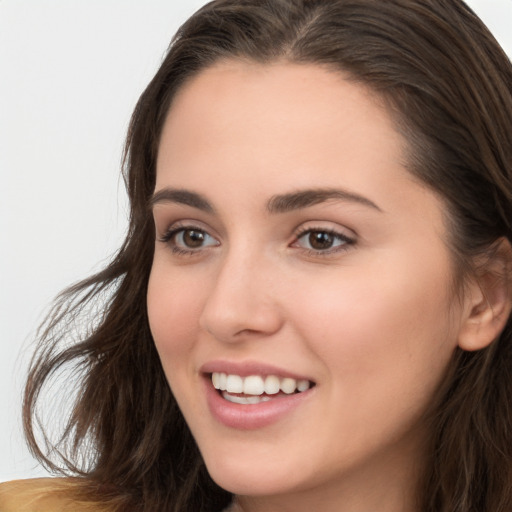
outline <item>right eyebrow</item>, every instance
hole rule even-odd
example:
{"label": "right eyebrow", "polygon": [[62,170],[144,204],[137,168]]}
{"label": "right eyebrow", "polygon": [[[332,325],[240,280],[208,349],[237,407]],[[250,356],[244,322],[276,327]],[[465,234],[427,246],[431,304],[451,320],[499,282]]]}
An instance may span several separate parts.
{"label": "right eyebrow", "polygon": [[162,203],[176,203],[190,206],[211,214],[215,213],[215,210],[209,201],[203,196],[197,193],[182,189],[164,188],[154,193],[149,202],[150,209],[156,205]]}

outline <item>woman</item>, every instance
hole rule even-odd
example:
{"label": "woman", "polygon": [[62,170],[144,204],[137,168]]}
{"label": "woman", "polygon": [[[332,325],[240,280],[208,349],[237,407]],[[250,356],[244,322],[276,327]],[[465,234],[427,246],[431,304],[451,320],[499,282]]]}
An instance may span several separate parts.
{"label": "woman", "polygon": [[[512,507],[510,278],[512,222],[512,71],[510,62],[478,18],[460,0],[250,0],[218,0],[202,8],[178,32],[162,65],[135,108],[127,140],[126,177],[131,205],[130,231],[116,258],[104,271],[67,291],[48,323],[30,373],[25,396],[25,428],[30,445],[42,461],[54,471],[63,466],[74,478],[5,484],[3,510],[25,510],[235,511],[320,510],[327,511],[508,511]],[[57,462],[36,443],[35,403],[55,371],[73,363],[80,387],[62,438],[49,447]],[[74,324],[82,325],[84,315],[92,323],[75,344],[63,346]]]}

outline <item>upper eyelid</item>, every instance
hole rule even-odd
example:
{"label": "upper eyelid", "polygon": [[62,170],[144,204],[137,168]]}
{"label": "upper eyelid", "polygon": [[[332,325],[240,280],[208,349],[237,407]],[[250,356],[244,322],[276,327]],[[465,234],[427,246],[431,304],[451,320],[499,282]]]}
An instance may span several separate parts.
{"label": "upper eyelid", "polygon": [[[295,240],[307,233],[313,231],[325,231],[343,238],[354,241],[359,238],[358,233],[353,229],[346,226],[342,225],[337,222],[325,219],[310,220],[303,221],[292,229],[291,237]],[[216,229],[202,221],[191,218],[189,219],[185,218],[166,223],[161,229],[157,229],[157,237],[161,239],[165,237],[171,231],[175,233],[180,230],[194,229],[205,232],[208,235],[220,242],[221,236]]]}
{"label": "upper eyelid", "polygon": [[327,233],[342,240],[351,245],[356,243],[358,237],[354,236],[346,234],[337,229],[333,229],[316,227],[309,227],[298,231],[294,236],[294,239],[292,243],[295,243],[306,235],[313,232],[323,233]]}
{"label": "upper eyelid", "polygon": [[302,222],[293,229],[294,236],[298,236],[311,231],[324,231],[339,235],[347,238],[354,239],[359,238],[358,233],[353,229],[334,221],[324,220],[313,220]]}
{"label": "upper eyelid", "polygon": [[[219,240],[213,236],[207,231],[201,228],[190,225],[181,226],[177,225],[173,226],[172,224],[164,233],[163,235],[157,237],[157,240],[170,248],[172,252],[178,255],[188,256],[199,255],[203,253],[203,251],[220,245]],[[193,230],[200,231],[206,234],[210,238],[217,242],[213,244],[209,244],[195,248],[191,247],[182,247],[181,244],[177,243],[175,238],[181,233],[189,230]]]}
{"label": "upper eyelid", "polygon": [[201,231],[218,242],[218,236],[214,235],[207,229],[198,225],[190,224],[182,225],[178,225],[174,223],[164,230],[164,233],[159,237],[162,239],[176,235],[181,232],[189,230]]}
{"label": "upper eyelid", "polygon": [[218,238],[219,236],[216,230],[209,225],[202,221],[197,219],[190,218],[186,218],[177,220],[169,221],[163,219],[159,222],[155,217],[155,222],[158,232],[158,224],[161,224],[161,228],[159,231],[166,233],[172,230],[183,229],[195,229],[203,231],[214,237],[214,238]]}
{"label": "upper eyelid", "polygon": [[[338,230],[311,227],[305,229],[297,234],[289,247],[300,250],[309,257],[313,257],[316,261],[319,258],[333,258],[337,259],[348,251],[353,250],[358,244],[358,237],[345,235]],[[302,238],[307,234],[315,231],[328,233],[338,238],[339,244],[333,246],[325,249],[318,249],[298,246]]]}

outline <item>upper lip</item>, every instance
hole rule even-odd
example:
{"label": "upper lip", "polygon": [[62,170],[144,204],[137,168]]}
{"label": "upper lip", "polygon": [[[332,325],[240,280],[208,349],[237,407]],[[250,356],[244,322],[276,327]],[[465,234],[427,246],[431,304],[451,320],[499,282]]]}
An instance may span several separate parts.
{"label": "upper lip", "polygon": [[200,372],[204,374],[210,374],[216,372],[237,375],[244,377],[255,375],[267,376],[272,375],[285,378],[292,378],[296,380],[308,380],[312,382],[314,381],[307,376],[298,374],[271,364],[261,362],[253,361],[238,362],[226,360],[214,360],[206,363],[200,367]]}

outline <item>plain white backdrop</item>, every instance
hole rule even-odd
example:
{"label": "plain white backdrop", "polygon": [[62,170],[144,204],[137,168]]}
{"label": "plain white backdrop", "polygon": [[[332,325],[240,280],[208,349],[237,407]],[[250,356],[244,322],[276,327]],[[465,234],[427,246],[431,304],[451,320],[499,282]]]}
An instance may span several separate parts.
{"label": "plain white backdrop", "polygon": [[[130,115],[139,95],[156,70],[172,36],[183,21],[206,1],[201,0],[23,0],[0,0],[0,372],[0,480],[45,475],[25,448],[21,432],[21,391],[35,331],[56,294],[65,287],[99,269],[120,244],[126,227],[127,207],[124,189],[119,172],[123,142]],[[468,0],[469,4],[486,22],[507,52],[512,56],[512,0]]]}

